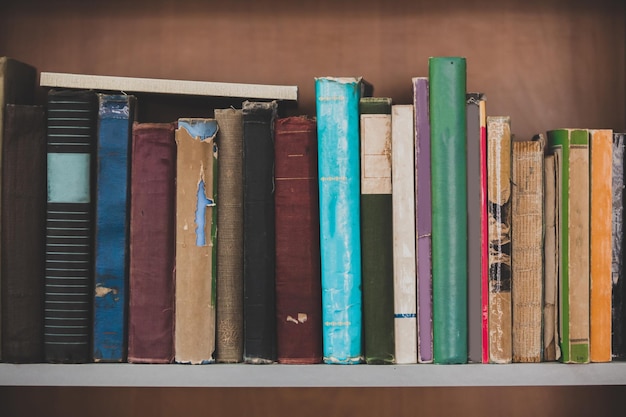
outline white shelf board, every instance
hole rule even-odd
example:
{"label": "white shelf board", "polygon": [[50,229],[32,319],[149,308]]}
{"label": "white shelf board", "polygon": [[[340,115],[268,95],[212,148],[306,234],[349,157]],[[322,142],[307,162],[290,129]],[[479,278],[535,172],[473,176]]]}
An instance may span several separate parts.
{"label": "white shelf board", "polygon": [[127,77],[48,72],[41,72],[39,84],[43,87],[89,89],[103,91],[122,91],[130,93],[144,93],[228,97],[259,99],[292,100],[297,100],[298,92],[297,86],[283,85],[253,84],[179,80]]}
{"label": "white shelf board", "polygon": [[491,365],[470,364],[464,365],[435,365],[431,364],[409,365],[287,365],[280,364],[266,365],[232,364],[184,365],[109,364],[105,363],[72,365],[60,364],[0,364],[0,386],[55,386],[134,387],[444,387],[467,386],[557,386],[580,385],[626,385],[626,362],[576,365],[555,363]]}

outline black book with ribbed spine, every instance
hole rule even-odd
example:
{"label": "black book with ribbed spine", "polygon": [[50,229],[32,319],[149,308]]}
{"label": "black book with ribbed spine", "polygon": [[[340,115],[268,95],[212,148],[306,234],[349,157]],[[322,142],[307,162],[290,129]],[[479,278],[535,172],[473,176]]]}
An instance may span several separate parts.
{"label": "black book with ribbed spine", "polygon": [[77,363],[89,361],[92,323],[93,213],[93,160],[95,151],[97,114],[97,97],[94,92],[86,90],[51,90],[48,94],[47,135],[47,202],[46,225],[44,318],[44,348],[45,360],[50,362]]}

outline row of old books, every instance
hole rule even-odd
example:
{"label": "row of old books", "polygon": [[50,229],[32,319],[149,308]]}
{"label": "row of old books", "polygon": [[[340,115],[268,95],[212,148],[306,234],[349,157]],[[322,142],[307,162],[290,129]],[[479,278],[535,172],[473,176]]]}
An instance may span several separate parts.
{"label": "row of old books", "polygon": [[[253,363],[496,363],[556,360],[585,363],[584,345],[595,362],[621,356],[621,271],[607,278],[606,269],[620,265],[621,204],[606,211],[607,195],[621,202],[620,184],[606,188],[607,179],[623,179],[622,136],[616,134],[614,155],[595,162],[596,176],[579,160],[565,162],[581,148],[582,134],[612,136],[612,131],[556,130],[532,141],[513,141],[509,117],[487,116],[485,95],[465,92],[465,58],[440,57],[429,60],[429,76],[413,78],[413,104],[394,104],[390,98],[372,97],[372,86],[360,78],[316,78],[316,117],[278,117],[278,103],[245,101],[240,108],[214,109],[211,117],[180,119],[174,123],[134,123],[136,99],[130,95],[78,90],[50,90],[46,106],[7,105],[4,114],[2,192],[2,352],[4,361],[180,363],[242,362]],[[604,290],[573,289],[574,276],[592,283],[595,269],[604,274]],[[584,273],[584,254],[595,254],[600,247],[604,258]],[[604,180],[578,199],[563,196],[582,192],[584,181]],[[603,233],[590,226],[590,219],[605,220]],[[606,258],[606,243],[613,247],[614,261]],[[577,137],[565,152],[565,137]],[[594,346],[604,352],[594,360]]]}

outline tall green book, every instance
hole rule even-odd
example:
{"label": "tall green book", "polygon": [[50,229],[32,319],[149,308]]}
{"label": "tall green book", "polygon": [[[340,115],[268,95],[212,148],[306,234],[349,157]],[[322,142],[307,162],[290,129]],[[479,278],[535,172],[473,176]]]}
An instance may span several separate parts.
{"label": "tall green book", "polygon": [[589,163],[589,132],[584,129],[555,129],[547,132],[549,150],[555,156],[556,184],[557,252],[559,292],[559,316],[561,361],[567,363],[589,363],[590,311],[589,296],[590,264],[589,251],[590,245],[589,220],[590,208]]}
{"label": "tall green book", "polygon": [[391,99],[380,97],[364,97],[360,99],[361,165],[361,234],[364,356],[367,364],[383,364],[395,362],[394,345],[393,243],[392,213],[391,148]]}
{"label": "tall green book", "polygon": [[468,353],[467,336],[467,250],[466,119],[466,59],[461,57],[431,57],[429,61],[431,145],[432,232],[433,328],[433,344],[434,362],[442,364],[467,362]]}

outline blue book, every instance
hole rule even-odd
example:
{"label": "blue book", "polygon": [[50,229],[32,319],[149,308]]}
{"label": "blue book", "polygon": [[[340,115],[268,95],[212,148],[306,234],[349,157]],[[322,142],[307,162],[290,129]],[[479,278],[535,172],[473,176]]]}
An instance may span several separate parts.
{"label": "blue book", "polygon": [[95,224],[95,279],[93,323],[93,343],[92,348],[93,360],[97,362],[125,362],[126,350],[126,342],[128,263],[129,209],[128,205],[129,189],[129,155],[135,97],[126,95],[98,94],[99,104],[97,135],[96,219]]}
{"label": "blue book", "polygon": [[323,336],[323,354],[325,363],[336,364],[354,364],[362,361],[361,247],[360,242],[360,163],[359,136],[359,103],[363,81],[359,78],[340,78],[324,77],[315,79],[318,141],[319,201]]}

